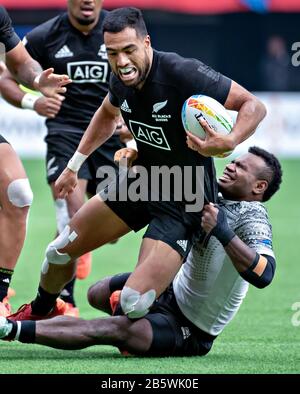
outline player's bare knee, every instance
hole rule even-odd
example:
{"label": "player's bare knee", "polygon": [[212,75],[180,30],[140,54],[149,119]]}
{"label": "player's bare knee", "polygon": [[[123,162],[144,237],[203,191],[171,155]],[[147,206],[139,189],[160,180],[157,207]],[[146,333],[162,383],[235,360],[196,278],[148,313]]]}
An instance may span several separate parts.
{"label": "player's bare knee", "polygon": [[20,223],[20,226],[26,222],[28,211],[32,203],[33,199],[33,195],[28,179],[16,179],[11,182],[8,186],[6,191],[6,195],[5,199],[1,203],[1,207],[3,211],[3,214],[7,216],[11,221]]}
{"label": "player's bare knee", "polygon": [[155,300],[156,296],[156,292],[153,288],[142,294],[139,292],[129,287],[125,286],[124,287],[121,293],[121,298],[120,300],[122,309],[125,315],[126,315],[130,318],[140,318],[146,315],[149,311],[149,309]]}
{"label": "player's bare knee", "polygon": [[22,212],[22,208],[28,208],[24,210],[26,211],[31,206],[33,199],[33,193],[30,186],[29,180],[26,178],[24,179],[18,179],[14,180],[8,185],[7,190],[7,196],[12,208],[17,208],[17,210]]}
{"label": "player's bare knee", "polygon": [[104,310],[106,310],[109,305],[109,298],[111,294],[110,293],[109,283],[111,278],[111,276],[104,278],[99,281],[91,286],[88,290],[87,296],[89,304],[93,307],[97,309]]}

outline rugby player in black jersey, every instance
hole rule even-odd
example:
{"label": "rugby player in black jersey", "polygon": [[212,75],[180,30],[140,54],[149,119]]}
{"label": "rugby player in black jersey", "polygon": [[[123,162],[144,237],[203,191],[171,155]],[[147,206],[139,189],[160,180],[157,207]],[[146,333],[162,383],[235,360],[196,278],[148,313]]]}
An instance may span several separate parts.
{"label": "rugby player in black jersey", "polygon": [[[51,188],[56,210],[57,230],[59,235],[76,211],[83,205],[87,189],[93,195],[96,190],[96,172],[99,167],[107,165],[114,166],[114,152],[124,146],[120,141],[119,135],[115,134],[104,144],[92,154],[80,170],[78,184],[73,193],[69,195],[64,199],[59,198],[54,188],[54,183],[61,173],[76,150],[85,129],[107,93],[110,70],[101,29],[103,20],[108,11],[102,10],[102,0],[68,0],[68,11],[40,25],[27,34],[24,40],[25,46],[31,56],[39,62],[43,68],[53,67],[56,72],[68,74],[73,81],[64,97],[60,96],[56,99],[36,96],[30,93],[24,93],[9,73],[4,73],[0,82],[0,88],[5,99],[12,104],[20,107],[34,109],[39,113],[48,117],[46,121],[47,129],[46,141],[47,145],[46,165],[47,169],[47,180]],[[73,293],[75,277],[65,286],[60,297],[66,302],[67,309],[66,314],[78,315]],[[76,273],[78,278],[83,279],[90,273],[91,264],[91,253],[86,253],[78,259]]]}
{"label": "rugby player in black jersey", "polygon": [[[69,162],[67,167],[56,182],[57,192],[61,198],[68,196],[76,186],[78,170],[89,155],[113,134],[120,112],[136,140],[139,153],[136,163],[151,171],[164,165],[168,168],[178,166],[182,171],[182,177],[186,168],[204,167],[204,201],[215,202],[217,191],[214,166],[211,156],[232,150],[252,134],[266,113],[264,105],[253,95],[235,82],[216,72],[198,60],[183,58],[174,53],[159,52],[152,49],[150,39],[140,11],[135,8],[122,8],[110,12],[103,23],[104,40],[110,64],[113,71],[110,81],[110,89],[101,106],[95,114],[82,139],[75,154]],[[201,207],[194,211],[188,210],[187,197],[177,201],[175,194],[170,194],[170,201],[152,199],[135,201],[131,199],[104,199],[102,192],[88,201],[74,216],[59,237],[48,246],[42,272],[38,297],[14,315],[13,319],[39,319],[59,314],[55,298],[72,275],[74,269],[71,260],[133,230],[137,231],[148,225],[141,245],[137,266],[126,282],[122,291],[118,313],[123,312],[130,318],[145,316],[154,301],[165,289],[175,276],[192,245],[202,237],[201,220]],[[228,109],[238,111],[237,121],[231,133],[225,136],[216,133],[203,121],[207,136],[198,154],[186,146],[186,136],[180,117],[182,105],[189,96],[200,93],[213,97]],[[198,185],[194,175],[184,186],[189,187]]]}
{"label": "rugby player in black jersey", "polygon": [[[0,226],[1,230],[0,235],[0,315],[4,316],[11,313],[11,310],[7,295],[10,281],[24,242],[26,233],[26,220],[29,207],[32,201],[32,192],[24,169],[21,162],[13,149],[1,134],[0,136]],[[6,60],[6,65],[1,66],[1,71],[5,70],[6,66],[20,82],[27,86],[41,91],[44,95],[57,97],[60,93],[64,93],[67,89],[63,86],[71,81],[67,75],[61,75],[53,74],[52,68],[43,71],[40,65],[34,60],[30,56],[14,31],[11,21],[5,9],[0,7],[0,53]]]}

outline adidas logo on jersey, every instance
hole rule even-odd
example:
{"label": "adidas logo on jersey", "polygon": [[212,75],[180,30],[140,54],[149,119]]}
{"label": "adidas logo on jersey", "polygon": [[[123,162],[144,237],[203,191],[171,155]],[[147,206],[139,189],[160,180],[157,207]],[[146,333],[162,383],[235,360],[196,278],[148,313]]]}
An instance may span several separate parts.
{"label": "adidas logo on jersey", "polygon": [[9,284],[10,282],[11,281],[7,278],[6,278],[2,280],[2,282],[7,283]]}
{"label": "adidas logo on jersey", "polygon": [[107,60],[108,58],[106,50],[106,48],[105,44],[102,44],[100,47],[100,48],[98,52],[98,56],[100,56],[103,60]]}
{"label": "adidas logo on jersey", "polygon": [[55,54],[55,58],[61,58],[70,57],[74,56],[74,53],[69,49],[67,45],[65,45]]}
{"label": "adidas logo on jersey", "polygon": [[188,242],[187,240],[177,240],[176,243],[182,248],[184,252],[187,250]]}
{"label": "adidas logo on jersey", "polygon": [[127,101],[125,100],[127,99],[125,99],[122,104],[120,108],[124,111],[130,113],[132,112],[128,105]]}

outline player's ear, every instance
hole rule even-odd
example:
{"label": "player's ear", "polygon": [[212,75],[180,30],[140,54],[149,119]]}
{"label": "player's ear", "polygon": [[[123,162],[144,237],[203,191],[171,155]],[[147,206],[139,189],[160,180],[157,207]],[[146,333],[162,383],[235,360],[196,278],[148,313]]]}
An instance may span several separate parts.
{"label": "player's ear", "polygon": [[146,49],[147,48],[151,47],[151,40],[149,35],[146,35],[144,41]]}
{"label": "player's ear", "polygon": [[267,180],[257,180],[255,183],[253,190],[253,193],[257,195],[262,194],[265,192],[269,185]]}

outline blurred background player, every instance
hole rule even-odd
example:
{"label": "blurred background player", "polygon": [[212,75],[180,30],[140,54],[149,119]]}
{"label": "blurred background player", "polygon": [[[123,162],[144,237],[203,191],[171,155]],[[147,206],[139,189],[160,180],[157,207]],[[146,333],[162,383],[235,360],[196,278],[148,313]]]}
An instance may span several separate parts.
{"label": "blurred background player", "polygon": [[[47,169],[47,180],[51,188],[55,205],[58,235],[62,231],[76,211],[81,207],[85,200],[86,191],[91,195],[95,194],[97,185],[96,172],[99,167],[107,165],[114,166],[113,158],[116,151],[125,145],[120,142],[119,134],[127,133],[120,118],[119,129],[109,140],[91,155],[79,173],[79,181],[75,191],[64,199],[59,198],[54,188],[54,183],[59,176],[78,146],[83,133],[107,93],[110,70],[101,30],[102,22],[108,11],[102,10],[102,0],[68,0],[68,11],[44,23],[32,30],[24,39],[25,46],[31,55],[41,64],[43,68],[54,67],[55,71],[68,74],[73,82],[70,86],[65,96],[60,96],[56,99],[37,96],[29,93],[24,93],[8,72],[4,74],[0,82],[0,87],[3,97],[10,103],[19,107],[32,109],[41,115],[47,116],[46,124],[48,132],[46,137],[47,149],[46,165]],[[73,293],[75,277],[65,286],[60,297],[66,302],[67,314],[78,315]],[[76,276],[80,279],[84,279],[89,274],[91,267],[91,252],[78,258]]]}
{"label": "blurred background player", "polygon": [[[15,152],[7,141],[0,134],[0,229],[0,315],[5,316],[11,313],[11,310],[7,295],[8,289],[13,273],[15,267],[23,246],[26,234],[26,221],[29,208],[32,202],[33,197],[30,185],[21,162]],[[4,8],[0,6],[0,45],[1,55],[6,55],[6,64],[9,69],[18,80],[25,85],[31,88],[39,90],[48,96],[58,97],[59,93],[64,93],[66,88],[62,86],[70,82],[69,78],[65,75],[57,75],[53,74],[53,68],[43,71],[39,64],[31,58],[13,29],[10,18]],[[6,68],[5,64],[1,64],[0,72],[4,73]]]}
{"label": "blurred background player", "polygon": [[[280,163],[272,154],[258,147],[251,147],[247,153],[237,158],[227,165],[218,183],[221,194],[219,205],[207,204],[204,208],[202,226],[205,231],[213,235],[210,239],[206,248],[199,243],[195,244],[170,287],[162,294],[146,316],[139,320],[131,320],[124,316],[96,319],[88,321],[62,317],[42,321],[10,322],[4,319],[0,325],[0,335],[4,338],[40,344],[63,349],[78,349],[99,344],[113,345],[133,354],[142,354],[150,356],[187,356],[204,355],[209,352],[216,338],[235,316],[248,291],[249,283],[258,288],[263,288],[271,284],[275,271],[275,258],[272,245],[272,231],[266,209],[261,202],[269,200],[280,187],[282,175]],[[110,314],[116,307],[120,291],[126,283],[129,273],[106,278],[100,281],[90,288],[88,298],[91,305]],[[19,326],[20,335],[15,335]]]}
{"label": "blurred background player", "polygon": [[292,70],[290,56],[284,38],[278,35],[274,35],[269,37],[266,44],[266,52],[261,60],[260,69],[261,73],[262,89],[269,91],[288,91],[292,86],[293,81],[290,80],[290,76],[292,75]]}

